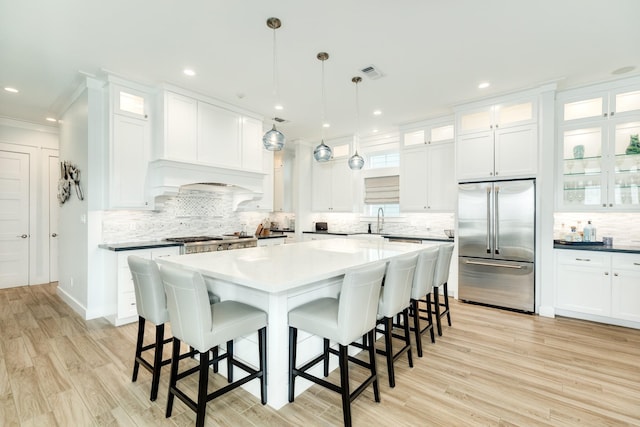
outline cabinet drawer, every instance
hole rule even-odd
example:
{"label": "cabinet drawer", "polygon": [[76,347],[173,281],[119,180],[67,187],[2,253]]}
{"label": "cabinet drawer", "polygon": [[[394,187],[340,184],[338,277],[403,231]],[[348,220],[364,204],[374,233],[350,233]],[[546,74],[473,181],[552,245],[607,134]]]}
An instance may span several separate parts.
{"label": "cabinet drawer", "polygon": [[118,255],[118,268],[128,268],[128,257],[132,255],[147,259],[151,259],[151,252],[148,250],[134,250],[130,251],[125,251],[119,254]]}
{"label": "cabinet drawer", "polygon": [[589,267],[601,267],[607,270],[609,269],[609,256],[606,254],[590,251],[583,251],[561,250],[558,256],[558,264]]}
{"label": "cabinet drawer", "polygon": [[632,254],[614,254],[612,262],[612,266],[614,270],[618,269],[633,270],[640,272],[640,255]]}
{"label": "cabinet drawer", "polygon": [[133,316],[137,316],[137,310],[135,292],[127,292],[122,294],[118,300],[118,317],[122,318],[127,317]]}

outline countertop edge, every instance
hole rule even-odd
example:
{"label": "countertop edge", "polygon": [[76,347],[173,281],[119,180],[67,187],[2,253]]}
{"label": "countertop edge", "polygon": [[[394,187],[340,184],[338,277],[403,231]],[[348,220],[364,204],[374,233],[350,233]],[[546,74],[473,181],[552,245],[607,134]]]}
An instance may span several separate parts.
{"label": "countertop edge", "polygon": [[[456,240],[453,238],[426,236],[413,235],[389,234],[380,234],[381,237],[386,238],[393,238],[402,239],[424,241],[422,240],[430,241],[449,242],[453,242]],[[322,231],[303,231],[302,234],[309,234],[332,235],[342,236],[357,235],[365,235],[370,233],[362,232],[344,232]]]}
{"label": "countertop edge", "polygon": [[124,251],[144,249],[148,249],[166,247],[180,247],[184,244],[176,242],[155,241],[153,242],[141,242],[119,243],[113,243],[99,244],[98,247],[104,249],[112,251]]}
{"label": "countertop edge", "polygon": [[620,245],[608,246],[595,246],[575,245],[577,246],[558,244],[554,244],[554,249],[573,250],[583,251],[606,252],[626,253],[633,254],[640,254],[640,248],[636,247],[618,246]]}

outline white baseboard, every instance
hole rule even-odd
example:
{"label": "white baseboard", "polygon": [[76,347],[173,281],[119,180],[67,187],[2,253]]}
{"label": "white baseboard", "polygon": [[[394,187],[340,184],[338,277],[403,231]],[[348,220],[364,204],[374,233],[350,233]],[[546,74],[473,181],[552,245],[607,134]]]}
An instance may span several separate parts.
{"label": "white baseboard", "polygon": [[87,311],[85,306],[84,306],[72,296],[59,286],[56,289],[57,295],[68,305],[77,313],[84,319],[87,319],[86,314],[87,316]]}
{"label": "white baseboard", "polygon": [[540,306],[539,309],[539,315],[543,317],[547,317],[554,318],[555,316],[555,308],[552,306]]}

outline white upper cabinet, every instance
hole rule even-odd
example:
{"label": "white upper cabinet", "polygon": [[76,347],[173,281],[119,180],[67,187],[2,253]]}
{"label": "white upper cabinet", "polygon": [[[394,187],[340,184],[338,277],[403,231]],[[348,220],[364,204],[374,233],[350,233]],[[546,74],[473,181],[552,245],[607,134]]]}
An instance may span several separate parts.
{"label": "white upper cabinet", "polygon": [[556,203],[558,210],[575,211],[595,210],[608,211],[618,211],[637,210],[640,206],[640,147],[633,148],[633,142],[640,134],[640,79],[630,79],[616,82],[562,92],[557,97],[558,124],[557,147],[557,198]]}
{"label": "white upper cabinet", "polygon": [[537,102],[532,96],[525,99],[512,100],[476,107],[461,107],[456,114],[457,143],[456,141],[457,175],[458,181],[486,179],[499,179],[529,177],[537,175],[538,136],[537,131]]}
{"label": "white upper cabinet", "polygon": [[332,144],[330,141],[325,142],[332,147],[334,155],[334,159],[327,162],[320,163],[312,159],[312,188],[311,207],[312,211],[323,212],[353,212],[354,206],[354,174],[348,165],[349,143]]}
{"label": "white upper cabinet", "polygon": [[263,172],[264,149],[262,145],[262,122],[258,118],[248,116],[225,105],[218,105],[208,99],[200,99],[167,90],[163,94],[163,126],[159,127],[160,136],[155,154],[156,158],[203,164],[227,168],[259,172]]}
{"label": "white upper cabinet", "polygon": [[165,93],[165,118],[164,141],[162,153],[159,157],[173,160],[190,161],[195,159],[197,155],[197,136],[198,110],[197,101],[191,98],[170,92]]}
{"label": "white upper cabinet", "polygon": [[242,157],[242,148],[239,143],[240,137],[240,124],[241,118],[235,113],[204,102],[197,102],[197,158],[198,162],[210,164],[218,164],[228,166],[240,166]]}
{"label": "white upper cabinet", "polygon": [[138,85],[125,86],[126,82],[111,78],[108,87],[110,104],[109,117],[109,139],[107,208],[114,209],[147,209],[151,208],[149,201],[146,196],[146,187],[148,164],[151,154],[151,119],[148,113],[150,109],[150,94]]}
{"label": "white upper cabinet", "polygon": [[454,128],[452,119],[447,121],[426,122],[419,126],[402,129],[401,135],[402,145],[400,161],[400,211],[405,212],[422,212],[455,211],[456,189],[454,155]]}

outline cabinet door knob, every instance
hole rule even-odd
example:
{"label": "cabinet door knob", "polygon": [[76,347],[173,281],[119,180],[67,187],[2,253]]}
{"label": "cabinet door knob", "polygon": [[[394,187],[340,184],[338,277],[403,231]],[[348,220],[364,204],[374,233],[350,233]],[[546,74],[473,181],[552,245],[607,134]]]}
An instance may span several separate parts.
{"label": "cabinet door knob", "polygon": [[614,273],[614,276],[617,277],[620,275],[618,273]]}
{"label": "cabinet door knob", "polygon": [[25,239],[29,236],[26,234],[21,234],[23,235],[15,236],[23,239]]}
{"label": "cabinet door knob", "polygon": [[607,117],[608,115],[609,114],[605,112],[603,115],[603,117]]}
{"label": "cabinet door knob", "polygon": [[607,276],[610,274],[607,272],[605,272],[604,275]]}
{"label": "cabinet door knob", "polygon": [[610,116],[614,116],[615,112],[613,110],[610,114]]}
{"label": "cabinet door knob", "polygon": [[53,233],[52,232],[51,237],[55,237],[53,238],[57,237],[57,233]]}
{"label": "cabinet door knob", "polygon": [[497,176],[499,174],[496,170],[495,175]]}

